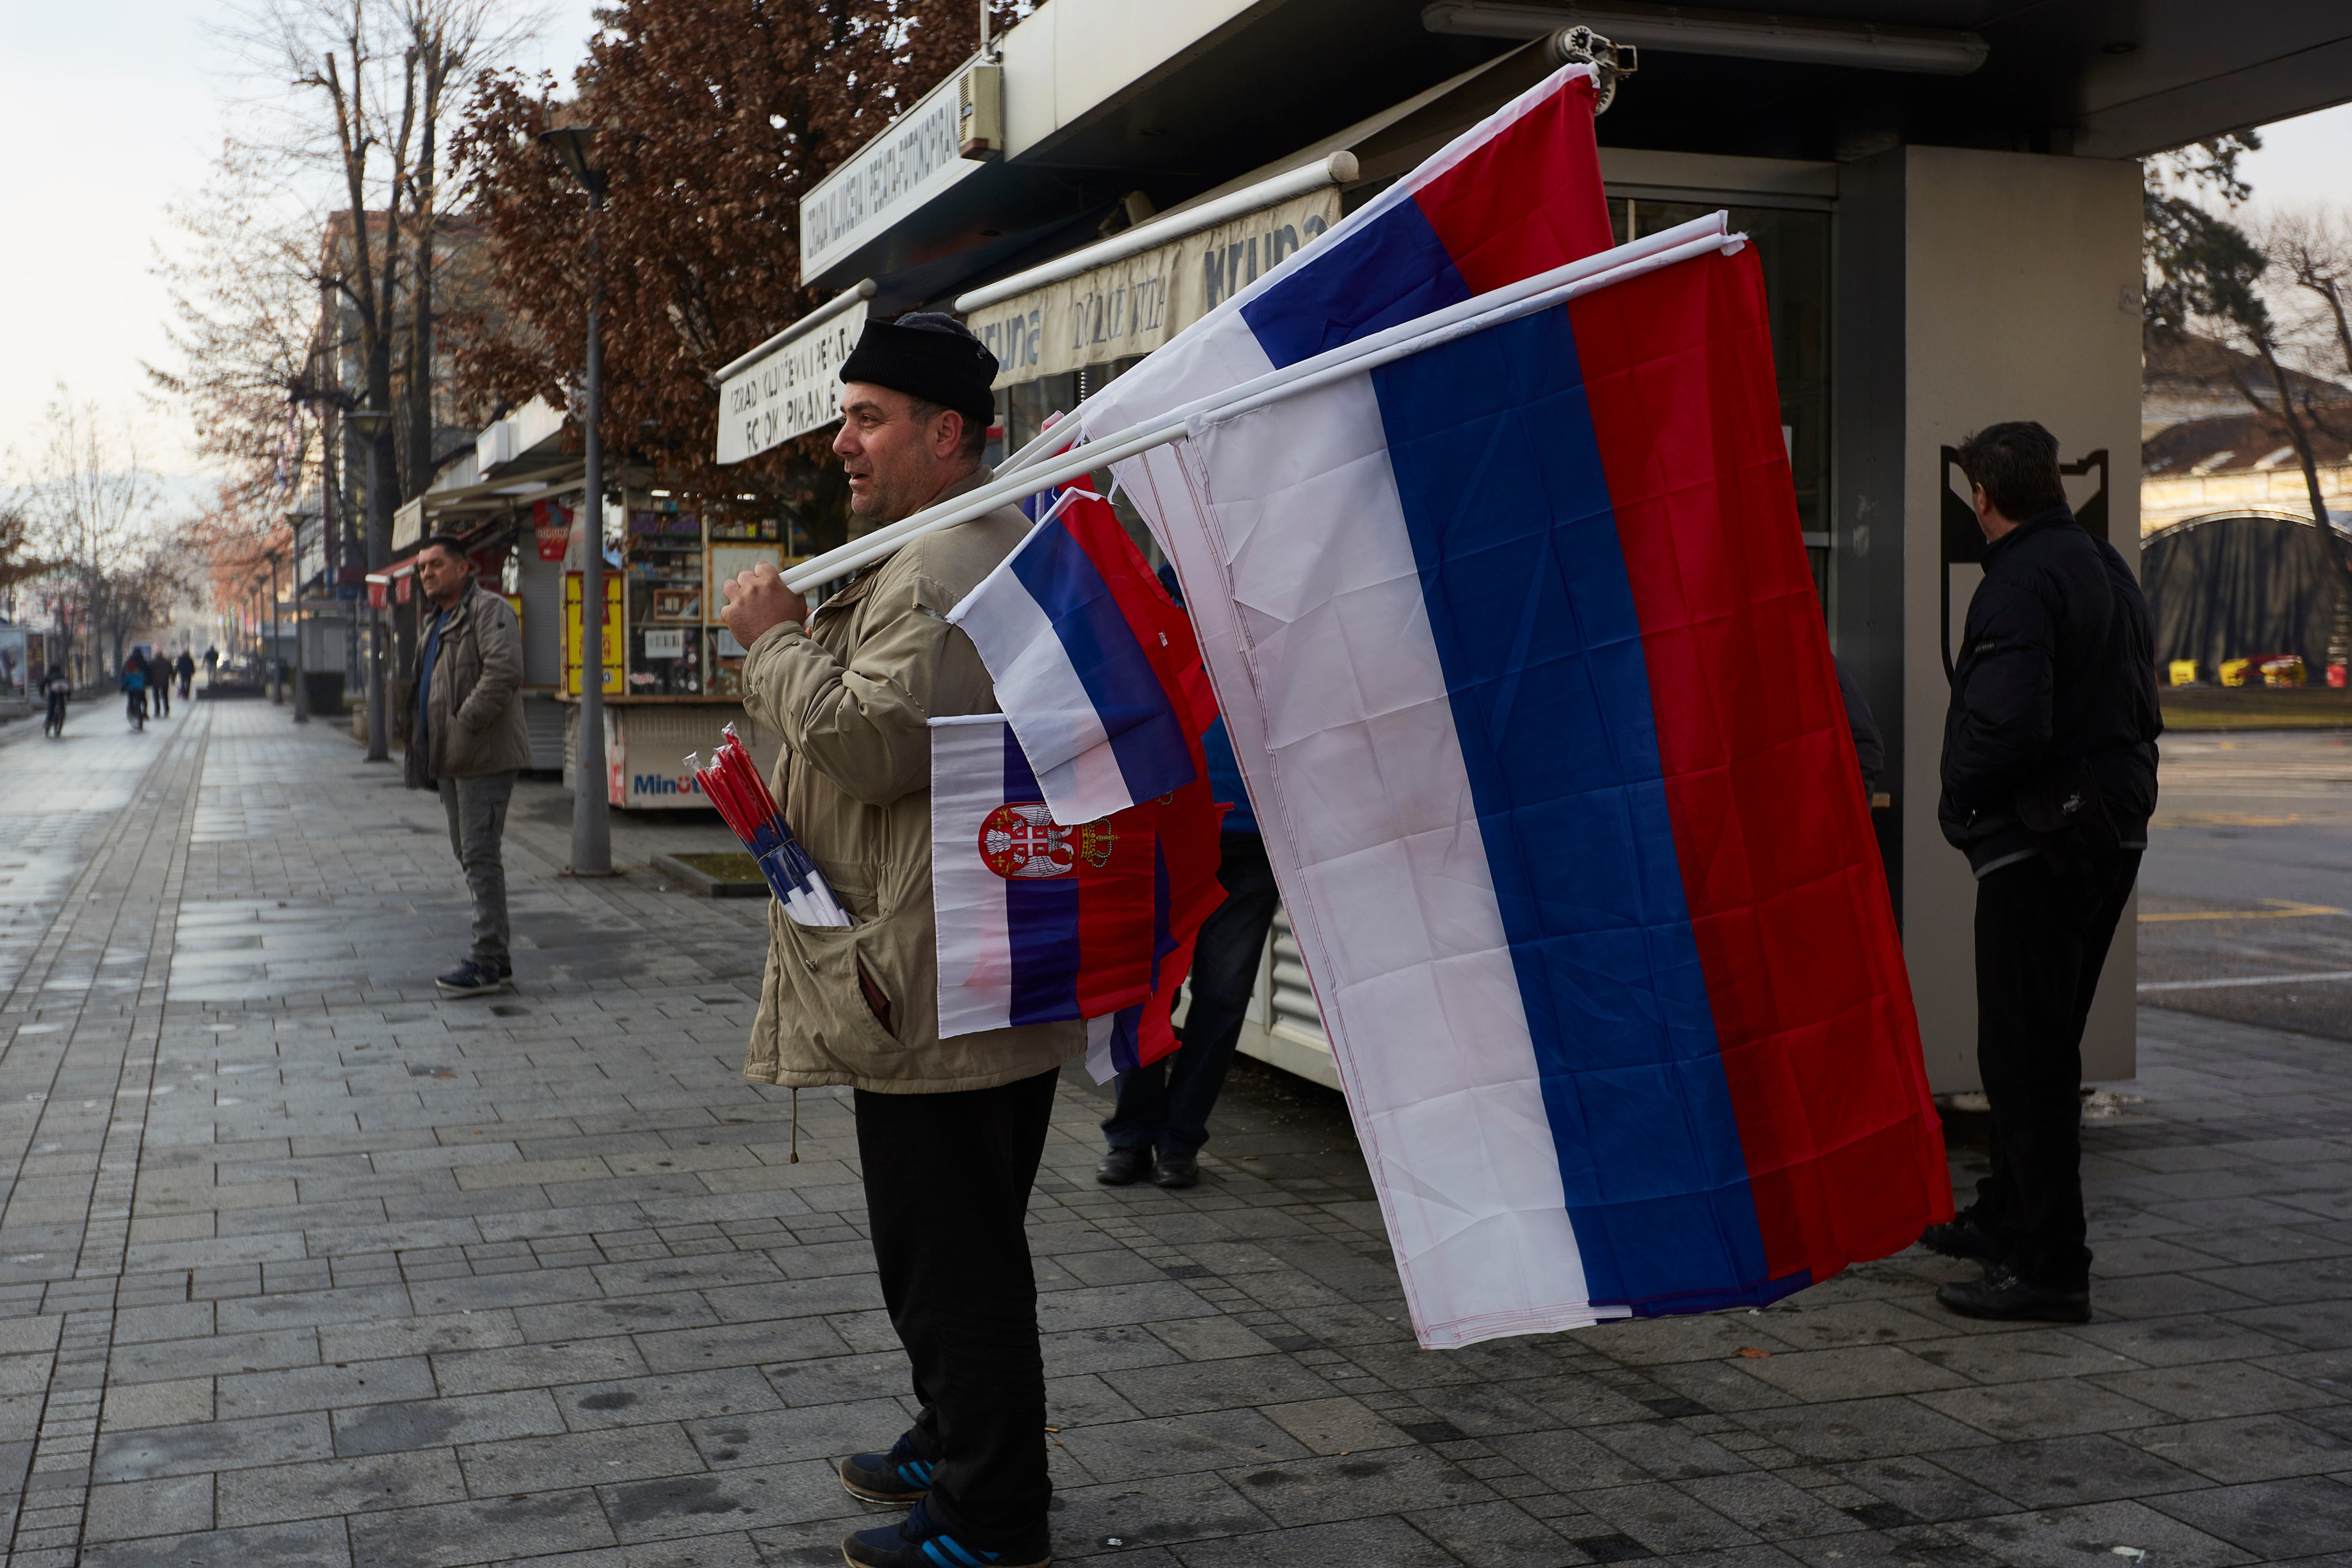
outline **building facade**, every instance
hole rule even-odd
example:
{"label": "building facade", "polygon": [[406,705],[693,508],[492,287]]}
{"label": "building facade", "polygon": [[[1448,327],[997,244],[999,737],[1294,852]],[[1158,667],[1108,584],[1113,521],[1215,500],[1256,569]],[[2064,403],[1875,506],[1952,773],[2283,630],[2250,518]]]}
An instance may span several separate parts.
{"label": "building facade", "polygon": [[[1497,0],[1048,0],[821,184],[802,208],[805,283],[866,289],[876,315],[919,306],[957,309],[997,348],[1006,450],[1361,202],[1552,68],[1580,23],[1640,52],[1597,126],[1604,180],[1621,240],[1720,207],[1756,241],[1767,272],[1784,425],[1804,532],[1833,647],[1862,685],[1886,734],[1889,785],[1875,815],[1937,1089],[1975,1088],[1971,880],[1935,824],[1948,658],[1978,577],[1979,542],[1951,458],[1965,434],[2000,418],[2038,418],[2058,434],[2079,513],[2131,558],[2140,533],[2140,155],[2352,97],[2352,18],[2326,4],[2284,4],[2221,27],[2188,0],[2152,0],[2124,16],[2082,3],[2018,9],[1959,0],[1919,28],[1917,7],[1861,0],[1822,20],[1738,3],[1706,13]],[[1266,963],[1257,1051],[1318,1076],[1312,994],[1279,935]],[[2091,1078],[2130,1074],[2135,965],[2127,920],[2095,1008],[2086,1051]]]}

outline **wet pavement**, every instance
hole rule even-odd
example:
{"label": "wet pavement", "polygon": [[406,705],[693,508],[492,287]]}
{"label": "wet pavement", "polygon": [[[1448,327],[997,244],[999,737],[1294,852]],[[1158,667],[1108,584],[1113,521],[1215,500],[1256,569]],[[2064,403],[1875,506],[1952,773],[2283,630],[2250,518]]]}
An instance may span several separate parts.
{"label": "wet pavement", "polygon": [[[839,1535],[875,1518],[832,1482],[833,1457],[887,1441],[906,1416],[904,1374],[872,1282],[845,1104],[836,1093],[803,1093],[795,1163],[788,1097],[738,1076],[761,955],[761,905],[677,894],[643,868],[655,849],[723,846],[709,818],[623,823],[613,881],[569,880],[563,792],[525,782],[509,837],[520,983],[511,995],[446,1003],[429,980],[462,951],[465,905],[436,800],[406,792],[339,732],[251,701],[194,704],[135,736],[90,717],[58,745],[0,729],[0,1479],[10,1564],[564,1564],[568,1568],[719,1568],[836,1563]],[[1363,1168],[1335,1097],[1265,1070],[1237,1073],[1191,1194],[1094,1185],[1102,1093],[1069,1073],[1032,1213],[1051,1384],[1056,1557],[1184,1568],[1256,1564],[1763,1564],[2352,1563],[2352,1073],[2330,1011],[2267,1015],[2304,984],[2144,993],[2142,1069],[2087,1128],[2097,1320],[2083,1328],[1990,1328],[1943,1315],[1931,1289],[1962,1269],[1916,1254],[1863,1267],[1764,1312],[1656,1321],[1436,1354],[1413,1349]],[[2168,776],[2146,901],[2151,916],[2352,903],[2338,866],[2352,792],[2320,738]],[[2336,969],[2338,915],[2149,922],[2144,984]]]}
{"label": "wet pavement", "polygon": [[2160,805],[2142,887],[2140,994],[2143,1004],[2352,1041],[2352,732],[2169,736],[2163,743]]}

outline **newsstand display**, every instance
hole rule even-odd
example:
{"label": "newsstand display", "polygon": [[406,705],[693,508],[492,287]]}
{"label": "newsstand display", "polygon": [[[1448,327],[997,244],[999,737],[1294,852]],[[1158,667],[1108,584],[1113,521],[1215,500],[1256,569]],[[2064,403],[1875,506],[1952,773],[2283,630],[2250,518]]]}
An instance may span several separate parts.
{"label": "newsstand display", "polygon": [[[759,560],[783,566],[781,527],[773,519],[709,519],[692,503],[661,489],[626,489],[606,509],[605,621],[603,638],[605,742],[611,804],[630,808],[699,807],[709,805],[685,756],[712,747],[726,723],[733,721],[763,764],[773,760],[777,739],[755,728],[739,707],[743,649],[717,620],[724,601],[719,586]],[[562,666],[566,703],[575,703],[580,689],[581,538],[574,532],[565,563]],[[565,759],[567,775],[572,764],[576,705],[568,715]]]}

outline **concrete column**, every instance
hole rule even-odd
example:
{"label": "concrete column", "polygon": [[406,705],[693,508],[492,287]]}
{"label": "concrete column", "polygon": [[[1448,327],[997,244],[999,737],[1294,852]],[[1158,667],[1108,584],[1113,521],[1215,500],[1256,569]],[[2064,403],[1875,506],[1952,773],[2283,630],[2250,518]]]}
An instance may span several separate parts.
{"label": "concrete column", "polygon": [[[2140,327],[2140,178],[2137,163],[1911,146],[1845,167],[1840,181],[1836,342],[1838,621],[1841,653],[1855,663],[1887,736],[1894,809],[1882,825],[1933,1087],[1941,1091],[1976,1089],[1972,880],[1964,858],[1945,843],[1937,822],[1937,769],[1948,689],[1943,653],[1943,594],[1948,586],[1953,651],[1980,572],[1973,564],[1946,564],[1943,450],[1979,426],[2003,419],[2037,419],[2057,435],[2066,462],[2105,451],[2107,538],[2137,563]],[[2084,1042],[2085,1078],[2112,1080],[2135,1072],[2136,910],[2126,911]],[[2095,472],[2067,482],[2080,509],[2098,482]]]}

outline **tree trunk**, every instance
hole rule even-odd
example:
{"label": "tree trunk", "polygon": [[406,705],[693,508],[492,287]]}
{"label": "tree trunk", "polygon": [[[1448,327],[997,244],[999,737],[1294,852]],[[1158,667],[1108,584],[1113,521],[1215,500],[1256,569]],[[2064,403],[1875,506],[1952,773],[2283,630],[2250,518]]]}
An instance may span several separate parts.
{"label": "tree trunk", "polygon": [[[2338,584],[2337,622],[2342,622],[2347,606],[2352,606],[2352,563],[2343,534],[2335,527],[2326,501],[2309,432],[2300,413],[2295,407],[2273,343],[2266,335],[2257,335],[2254,340],[2279,400],[2279,416],[2286,429],[2303,473],[2313,518],[2336,563]],[[2330,665],[2346,660],[2347,651],[2332,645],[2327,655]]]}
{"label": "tree trunk", "polygon": [[2274,346],[2266,336],[2257,336],[2254,341],[2278,398],[2277,412],[2300,464],[2314,520],[2328,540],[2339,569],[2347,574],[2347,584],[2352,584],[2352,563],[2347,563],[2345,545],[2331,522],[2309,433],[2300,411],[2294,406],[2284,371],[2276,356]]}

